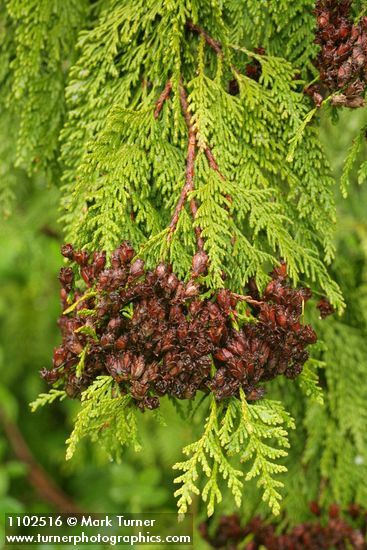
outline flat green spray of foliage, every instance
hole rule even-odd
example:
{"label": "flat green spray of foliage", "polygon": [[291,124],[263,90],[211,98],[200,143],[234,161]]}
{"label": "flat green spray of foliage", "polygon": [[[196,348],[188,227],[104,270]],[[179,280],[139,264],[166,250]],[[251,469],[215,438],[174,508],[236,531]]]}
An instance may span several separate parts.
{"label": "flat green spray of foliage", "polygon": [[185,513],[192,501],[192,493],[199,494],[198,480],[202,478],[198,473],[198,465],[208,479],[202,491],[202,498],[207,504],[208,517],[213,514],[216,502],[221,502],[222,496],[219,486],[219,476],[225,480],[233,495],[237,506],[241,505],[243,490],[242,471],[234,468],[228,458],[238,454],[241,463],[251,461],[251,467],[244,479],[248,481],[258,477],[258,485],[262,490],[263,500],[267,502],[275,515],[279,514],[281,494],[277,491],[284,484],[275,478],[276,474],[286,471],[284,466],[275,462],[280,458],[288,455],[286,450],[289,446],[286,428],[295,428],[293,420],[285,410],[280,402],[272,401],[263,401],[253,404],[248,404],[242,391],[240,400],[233,397],[227,405],[218,407],[213,399],[202,437],[196,442],[189,445],[183,449],[183,453],[191,458],[183,462],[175,464],[174,468],[184,471],[174,482],[183,484],[174,495],[179,497],[178,504],[180,512]]}
{"label": "flat green spray of foliage", "polygon": [[[168,261],[182,278],[188,277],[195,248],[195,227],[200,226],[210,268],[204,284],[215,290],[223,286],[241,292],[251,276],[264,288],[270,270],[283,257],[294,284],[308,283],[342,311],[344,304],[339,288],[327,269],[334,256],[334,228],[336,220],[332,175],[317,132],[318,115],[303,92],[305,81],[313,78],[312,62],[316,49],[313,40],[312,2],[237,0],[104,0],[99,2],[10,0],[1,9],[0,49],[7,54],[0,75],[5,92],[1,92],[1,108],[16,120],[17,135],[11,151],[18,166],[30,172],[43,171],[62,182],[62,220],[67,239],[77,246],[112,250],[124,239],[130,239],[150,267],[162,260]],[[201,438],[184,449],[187,460],[176,464],[180,511],[185,511],[195,493],[201,492],[211,514],[222,497],[223,479],[239,505],[243,481],[257,478],[261,493],[275,514],[279,512],[281,479],[288,479],[283,461],[288,449],[288,430],[294,423],[281,404],[271,398],[251,405],[244,396],[221,405],[212,402]],[[111,380],[101,378],[84,392],[80,411],[69,444],[68,457],[84,435],[100,440],[115,456],[124,443],[137,441],[133,412],[126,397],[116,396]],[[188,122],[196,136],[197,150],[194,169],[194,188],[188,197],[198,204],[197,217],[193,220],[187,203],[181,210],[170,240],[168,230],[185,181]],[[310,364],[300,381],[307,398],[321,399],[317,384],[317,374]],[[261,70],[257,81],[246,75],[247,64],[258,64]],[[0,198],[9,211],[9,191],[0,188]],[[235,463],[235,455],[249,465],[245,470]],[[157,108],[168,81],[171,88]],[[0,185],[9,190],[11,182],[4,177]],[[182,98],[182,87],[187,99],[187,110]],[[37,404],[57,397],[54,393]],[[265,46],[264,56],[255,48]],[[350,433],[356,444],[359,435]]]}

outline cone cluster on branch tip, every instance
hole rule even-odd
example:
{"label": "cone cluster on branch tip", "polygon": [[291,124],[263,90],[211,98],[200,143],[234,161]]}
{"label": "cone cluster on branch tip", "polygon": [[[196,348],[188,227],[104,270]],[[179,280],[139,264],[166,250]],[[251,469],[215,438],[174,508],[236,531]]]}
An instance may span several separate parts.
{"label": "cone cluster on branch tip", "polygon": [[365,103],[363,98],[367,85],[367,16],[362,16],[358,23],[354,24],[350,16],[351,0],[318,0],[316,6],[317,28],[315,41],[321,48],[315,64],[320,74],[320,82],[306,88],[305,92],[313,98],[315,104],[319,107],[328,94],[341,91],[331,99],[331,104],[335,106],[343,106],[351,108],[362,107]]}
{"label": "cone cluster on branch tip", "polygon": [[[134,259],[135,252],[126,240],[112,254],[110,267],[106,268],[106,253],[97,251],[91,256],[85,251],[75,251],[71,245],[64,245],[61,253],[76,264],[87,288],[84,292],[74,288],[74,270],[70,267],[63,267],[60,272],[62,306],[64,311],[59,320],[63,343],[54,351],[52,370],[42,369],[41,376],[51,384],[62,381],[69,396],[76,397],[93,382],[98,375],[109,374],[116,381],[122,393],[130,393],[138,407],[152,409],[159,406],[159,397],[167,394],[180,399],[192,399],[198,390],[208,393],[213,392],[217,400],[237,395],[241,386],[249,399],[259,399],[264,391],[258,385],[281,374],[293,379],[301,372],[308,355],[307,346],[316,342],[317,337],[311,326],[300,324],[303,305],[312,295],[308,288],[293,289],[287,282],[287,271],[284,262],[270,274],[272,278],[261,297],[254,281],[250,285],[249,296],[242,296],[222,288],[210,298],[201,296],[207,290],[197,277],[206,273],[208,258],[204,251],[197,252],[193,259],[192,278],[187,282],[180,281],[167,264],[161,263],[152,271],[146,271],[142,259]],[[248,322],[235,328],[233,321],[238,315],[235,307],[239,301],[246,301],[251,312]]]}
{"label": "cone cluster on branch tip", "polygon": [[[276,526],[266,523],[259,517],[255,517],[247,524],[242,527],[240,518],[237,514],[222,516],[214,533],[209,534],[209,522],[202,523],[199,528],[202,537],[209,543],[212,548],[232,550],[257,550],[265,547],[268,550],[330,550],[331,548],[364,550],[366,546],[365,540],[367,527],[367,513],[355,504],[351,504],[347,511],[348,520],[341,517],[339,505],[333,504],[329,507],[328,522],[307,522],[299,524],[287,532],[278,533]],[[312,502],[309,509],[317,516],[321,516],[321,511],[317,503]],[[252,540],[243,544],[244,539],[251,536]]]}

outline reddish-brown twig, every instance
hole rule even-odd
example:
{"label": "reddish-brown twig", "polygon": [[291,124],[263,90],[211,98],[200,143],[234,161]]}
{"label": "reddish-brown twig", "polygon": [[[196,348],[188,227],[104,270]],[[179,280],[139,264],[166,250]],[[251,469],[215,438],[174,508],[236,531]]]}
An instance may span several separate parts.
{"label": "reddish-brown twig", "polygon": [[169,97],[172,87],[172,81],[168,80],[163,91],[162,92],[156,103],[156,105],[154,113],[154,118],[157,119],[160,113],[164,103]]}
{"label": "reddish-brown twig", "polygon": [[259,301],[255,300],[250,296],[241,295],[236,293],[232,293],[232,295],[236,300],[241,301],[245,301],[251,305],[258,306],[260,306],[264,304],[264,302]]}
{"label": "reddish-brown twig", "polygon": [[198,25],[193,23],[191,20],[187,20],[186,23],[187,28],[197,33],[204,38],[206,42],[213,50],[216,54],[222,57],[223,57],[222,47],[221,46],[220,42],[217,41],[207,34],[207,32]]}
{"label": "reddish-brown twig", "polygon": [[5,433],[16,457],[26,465],[29,482],[44,500],[48,502],[56,509],[61,512],[77,514],[83,512],[55,483],[53,479],[49,476],[40,464],[36,461],[24,438],[17,425],[8,418],[3,410],[0,408],[0,421],[3,427]]}
{"label": "reddish-brown twig", "polygon": [[[188,145],[186,165],[186,173],[185,184],[183,187],[172,218],[169,226],[170,230],[168,236],[168,240],[171,240],[173,234],[176,228],[180,214],[184,206],[186,199],[188,193],[194,189],[194,169],[196,150],[196,133],[191,121],[190,115],[188,109],[188,105],[186,92],[181,78],[180,85],[180,101],[182,110],[188,129]],[[201,233],[201,229],[199,226],[195,226],[195,232],[196,236],[197,248],[200,252],[204,247],[204,242]],[[190,209],[194,220],[195,220],[198,208],[195,199],[190,199]]]}
{"label": "reddish-brown twig", "polygon": [[[192,133],[195,139],[195,147],[196,145],[196,132],[191,122],[191,119],[188,108],[188,104],[186,92],[181,77],[180,82],[180,100],[181,106],[187,126],[189,131],[189,135]],[[201,252],[204,248],[204,241],[202,237],[202,232],[200,227],[196,224],[195,230],[197,245],[197,249]],[[192,216],[195,221],[198,209],[196,201],[192,198],[190,201],[190,208]],[[192,180],[192,190],[194,189],[193,182],[193,177]]]}
{"label": "reddish-brown twig", "polygon": [[194,131],[193,132],[192,127],[189,131],[188,147],[187,151],[186,170],[186,174],[185,183],[183,187],[173,215],[169,226],[170,230],[168,237],[170,241],[176,228],[180,214],[184,206],[188,192],[193,190],[194,166],[196,147],[196,139]]}
{"label": "reddish-brown twig", "polygon": [[205,154],[206,156],[210,167],[217,172],[221,180],[223,181],[225,180],[225,176],[220,172],[219,167],[210,148],[207,146],[205,149]]}

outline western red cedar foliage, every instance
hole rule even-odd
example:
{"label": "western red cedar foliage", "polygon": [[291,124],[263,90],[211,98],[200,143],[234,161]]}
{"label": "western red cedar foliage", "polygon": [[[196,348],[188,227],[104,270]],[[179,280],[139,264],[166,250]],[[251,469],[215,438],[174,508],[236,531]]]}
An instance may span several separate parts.
{"label": "western red cedar foliage", "polygon": [[[161,399],[183,400],[182,412],[189,422],[191,401],[198,395],[198,411],[205,411],[202,436],[182,449],[188,460],[175,464],[179,511],[186,512],[194,494],[201,494],[210,516],[222,498],[223,485],[228,485],[238,507],[250,479],[256,478],[260,494],[276,515],[281,511],[281,488],[286,485],[285,509],[291,513],[291,479],[314,456],[321,458],[319,475],[325,480],[328,465],[342,460],[331,436],[343,427],[351,461],[356,449],[364,462],[367,445],[355,420],[346,422],[344,402],[328,400],[334,389],[333,339],[349,330],[339,319],[318,327],[326,346],[318,345],[310,358],[316,334],[306,320],[318,301],[320,313],[344,312],[344,300],[331,267],[334,258],[336,213],[332,174],[317,131],[321,115],[337,118],[338,107],[362,107],[366,81],[366,25],[363,2],[332,1],[302,2],[208,1],[105,0],[95,3],[55,0],[43,2],[9,0],[1,9],[2,85],[0,99],[4,126],[12,120],[16,131],[5,156],[33,177],[40,173],[62,188],[61,219],[65,232],[64,256],[70,261],[60,272],[62,312],[59,322],[63,340],[54,353],[52,368],[41,373],[54,387],[35,402],[33,407],[60,398],[81,396],[81,406],[66,454],[70,459],[79,440],[87,435],[105,446],[111,456],[119,457],[124,444],[140,449],[137,415],[158,408]],[[364,144],[365,129],[361,129],[350,149],[341,185],[346,195],[349,174]],[[12,178],[5,176],[0,188],[4,211],[10,211]],[[302,418],[291,437],[301,460],[293,463],[288,435],[296,416]],[[326,405],[317,409],[323,398],[318,382],[319,367],[325,367]],[[362,491],[354,474],[348,480],[351,495]],[[326,491],[340,494],[342,481],[330,480]],[[361,163],[360,180],[365,178],[366,163]],[[329,35],[337,51],[330,54]],[[300,452],[307,431],[307,446]],[[350,54],[344,45],[354,43]],[[301,405],[306,412],[303,427]],[[315,472],[313,491],[319,480]]]}

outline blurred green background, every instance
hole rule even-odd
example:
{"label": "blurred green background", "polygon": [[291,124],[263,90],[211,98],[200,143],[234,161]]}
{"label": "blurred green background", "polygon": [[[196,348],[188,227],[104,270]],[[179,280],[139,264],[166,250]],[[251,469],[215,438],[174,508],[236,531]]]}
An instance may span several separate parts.
{"label": "blurred green background", "polygon": [[[9,169],[10,156],[5,143],[0,147],[0,175],[13,178],[15,199],[10,210],[0,222],[1,247],[0,258],[0,458],[0,501],[1,517],[6,512],[57,512],[57,506],[30,481],[30,472],[42,468],[46,481],[57,492],[56,485],[76,507],[89,512],[150,512],[175,511],[174,489],[172,464],[182,459],[181,448],[199,434],[205,407],[198,412],[191,423],[183,421],[178,411],[168,401],[164,416],[169,419],[168,425],[162,425],[148,413],[142,414],[140,420],[143,449],[138,455],[127,451],[121,464],[111,463],[98,447],[83,443],[72,462],[65,462],[65,441],[71,431],[73,418],[78,410],[78,402],[67,400],[42,409],[32,414],[28,405],[40,392],[48,390],[38,374],[39,369],[50,366],[53,348],[60,341],[56,322],[59,314],[58,285],[57,274],[62,261],[59,251],[63,229],[57,224],[59,195],[57,189],[47,187],[42,179],[29,178],[19,169]],[[365,188],[357,186],[357,160],[350,197],[346,200],[340,199],[338,191],[339,217],[337,236],[341,256],[352,270],[359,260],[353,248],[353,234],[367,233],[366,207],[367,197]],[[353,138],[367,119],[365,110],[344,112],[334,126],[326,116],[321,129],[323,138],[336,178],[340,177],[343,162]],[[196,524],[203,520],[203,512],[194,501],[193,508]],[[223,500],[220,512],[233,513],[232,505]],[[196,534],[195,549],[208,548]],[[34,456],[32,465],[27,464],[30,452]],[[44,549],[53,547],[42,545]]]}

